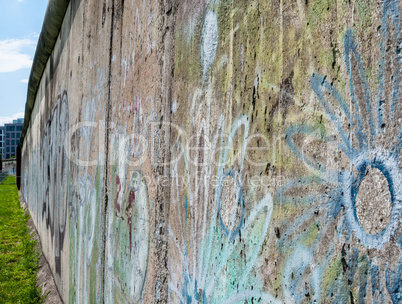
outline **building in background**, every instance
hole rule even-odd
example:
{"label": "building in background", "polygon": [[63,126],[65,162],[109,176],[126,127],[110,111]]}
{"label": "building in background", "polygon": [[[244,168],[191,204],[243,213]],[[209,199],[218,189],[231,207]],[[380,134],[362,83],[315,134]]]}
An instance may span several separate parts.
{"label": "building in background", "polygon": [[4,142],[4,136],[5,138],[4,131],[4,126],[0,126],[0,152],[1,158],[3,158],[6,156],[3,156]]}
{"label": "building in background", "polygon": [[9,159],[13,157],[16,157],[17,147],[19,143],[22,130],[23,126],[23,118],[20,118],[16,120],[13,120],[13,123],[7,124],[4,125],[3,130],[3,138],[4,144],[3,142],[2,157],[4,159]]}

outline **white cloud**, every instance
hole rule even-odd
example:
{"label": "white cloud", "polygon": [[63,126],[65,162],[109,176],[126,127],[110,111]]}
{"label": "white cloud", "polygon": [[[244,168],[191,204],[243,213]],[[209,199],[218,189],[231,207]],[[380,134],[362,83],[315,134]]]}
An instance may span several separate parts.
{"label": "white cloud", "polygon": [[32,55],[28,53],[33,53],[36,43],[33,39],[24,38],[22,39],[9,39],[0,41],[0,73],[13,72],[18,70],[27,68],[31,68],[32,62]]}
{"label": "white cloud", "polygon": [[18,118],[24,118],[24,112],[19,112],[15,114],[14,114],[11,116],[0,116],[0,126],[4,126],[5,123],[12,123],[12,121]]}
{"label": "white cloud", "polygon": [[29,79],[23,79],[19,82],[26,83],[30,82],[29,81]]}

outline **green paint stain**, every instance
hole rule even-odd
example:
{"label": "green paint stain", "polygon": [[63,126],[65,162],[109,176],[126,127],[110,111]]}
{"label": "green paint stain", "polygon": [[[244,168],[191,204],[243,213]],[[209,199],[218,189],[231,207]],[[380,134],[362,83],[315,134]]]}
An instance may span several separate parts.
{"label": "green paint stain", "polygon": [[318,235],[320,229],[318,223],[314,223],[308,228],[306,236],[301,240],[302,245],[303,244],[307,247],[311,247]]}
{"label": "green paint stain", "polygon": [[323,23],[325,23],[332,13],[331,11],[336,5],[336,1],[328,0],[318,0],[311,3],[313,4],[308,6],[309,9],[308,14],[308,26],[312,27],[311,28],[311,29],[315,29],[321,25]]}
{"label": "green paint stain", "polygon": [[330,261],[329,264],[325,270],[323,274],[322,281],[322,294],[325,295],[330,289],[334,285],[335,281],[339,278],[342,272],[342,264],[340,258],[335,258]]}

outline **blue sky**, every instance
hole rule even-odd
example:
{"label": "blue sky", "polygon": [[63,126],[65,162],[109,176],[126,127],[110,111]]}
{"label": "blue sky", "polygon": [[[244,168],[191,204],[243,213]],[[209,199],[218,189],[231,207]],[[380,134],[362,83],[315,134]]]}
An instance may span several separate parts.
{"label": "blue sky", "polygon": [[0,0],[0,126],[11,121],[18,117],[23,117],[26,99],[27,85],[33,58],[36,46],[42,26],[48,0]]}

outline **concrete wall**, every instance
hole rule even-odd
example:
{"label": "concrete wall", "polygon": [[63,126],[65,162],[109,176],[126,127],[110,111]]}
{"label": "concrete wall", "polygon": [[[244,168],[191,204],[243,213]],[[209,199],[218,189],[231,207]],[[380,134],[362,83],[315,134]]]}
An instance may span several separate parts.
{"label": "concrete wall", "polygon": [[374,1],[312,0],[305,1],[155,0],[78,0],[70,2],[59,35],[40,82],[22,148],[22,189],[62,298],[69,303],[399,303],[402,299],[401,213],[402,209],[401,160],[402,134],[400,13],[402,6],[397,0]]}
{"label": "concrete wall", "polygon": [[7,174],[12,175],[16,175],[17,161],[15,160],[3,160],[3,169]]}

